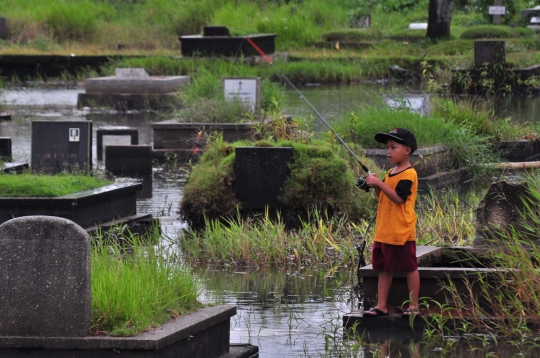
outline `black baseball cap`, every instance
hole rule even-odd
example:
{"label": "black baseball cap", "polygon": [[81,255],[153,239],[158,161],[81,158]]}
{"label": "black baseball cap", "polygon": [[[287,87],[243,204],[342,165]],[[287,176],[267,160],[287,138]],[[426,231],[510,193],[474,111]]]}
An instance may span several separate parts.
{"label": "black baseball cap", "polygon": [[417,149],[417,145],[415,136],[412,132],[406,129],[402,128],[393,128],[390,132],[386,133],[377,133],[374,138],[378,142],[386,144],[388,139],[392,139],[402,144],[409,146],[411,149],[411,154]]}

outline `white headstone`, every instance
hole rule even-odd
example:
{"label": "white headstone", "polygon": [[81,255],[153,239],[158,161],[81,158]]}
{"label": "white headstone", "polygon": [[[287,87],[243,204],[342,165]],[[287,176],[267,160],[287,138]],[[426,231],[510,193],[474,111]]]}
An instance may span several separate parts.
{"label": "white headstone", "polygon": [[532,24],[536,24],[540,23],[540,17],[531,17],[530,22]]}
{"label": "white headstone", "polygon": [[401,97],[389,97],[385,99],[385,103],[389,108],[396,109],[407,109],[413,112],[423,116],[427,115],[429,112],[429,96],[420,94],[418,95],[413,95]]}
{"label": "white headstone", "polygon": [[427,23],[410,23],[409,25],[409,29],[412,30],[423,30],[427,29],[428,25]]}
{"label": "white headstone", "polygon": [[143,79],[148,78],[150,77],[144,68],[116,68],[115,71],[116,77],[120,78],[133,79]]}
{"label": "white headstone", "polygon": [[256,112],[260,106],[260,78],[224,78],[224,96],[227,101],[231,101],[238,100],[248,105],[252,112]]}

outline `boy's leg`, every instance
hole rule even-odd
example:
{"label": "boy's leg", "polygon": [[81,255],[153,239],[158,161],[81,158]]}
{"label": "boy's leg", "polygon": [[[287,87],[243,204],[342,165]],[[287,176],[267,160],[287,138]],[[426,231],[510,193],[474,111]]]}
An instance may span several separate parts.
{"label": "boy's leg", "polygon": [[378,286],[378,298],[376,308],[386,312],[388,311],[387,306],[387,300],[389,292],[393,278],[393,273],[385,271],[380,271],[379,275]]}
{"label": "boy's leg", "polygon": [[414,270],[416,271],[408,272],[406,273],[406,277],[408,289],[409,293],[411,297],[411,301],[409,304],[409,308],[412,309],[418,309],[419,305],[418,304],[420,284],[420,279],[418,270]]}

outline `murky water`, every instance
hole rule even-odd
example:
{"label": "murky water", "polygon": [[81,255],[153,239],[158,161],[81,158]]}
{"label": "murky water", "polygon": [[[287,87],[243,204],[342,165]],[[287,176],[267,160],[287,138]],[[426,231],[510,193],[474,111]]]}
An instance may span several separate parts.
{"label": "murky water", "polygon": [[[294,267],[288,267],[281,270],[247,270],[238,268],[194,269],[205,288],[200,300],[207,303],[219,303],[237,305],[238,313],[231,321],[231,343],[250,343],[260,347],[260,357],[292,357],[351,356],[351,352],[340,352],[343,333],[341,328],[343,315],[357,308],[357,303],[351,293],[352,283],[350,272],[333,272],[326,268],[316,270]],[[17,109],[18,113],[11,121],[0,121],[0,136],[11,137],[14,162],[30,162],[31,121],[36,119],[65,120],[89,120],[93,122],[94,141],[93,156],[96,157],[95,136],[97,129],[109,126],[127,126],[137,128],[139,132],[139,145],[153,145],[151,122],[170,119],[147,113],[89,113],[75,109],[77,94],[82,90],[6,90],[0,98],[0,103],[6,104],[9,109]],[[353,86],[317,86],[300,88],[307,99],[328,119],[336,118],[342,110],[353,108],[355,104],[380,100],[381,96],[388,93],[414,93],[413,89],[397,89],[385,84],[365,84]],[[181,176],[162,175],[161,167],[155,167],[152,198],[138,199],[137,206],[139,212],[152,214],[161,220],[162,230],[167,237],[173,238],[186,226],[177,215],[178,204],[182,196],[183,180]],[[512,117],[517,123],[540,121],[535,114],[539,111],[540,98],[510,98],[498,101],[496,110]],[[294,91],[288,91],[284,105],[287,114],[308,116],[313,113]],[[391,356],[412,356],[407,342],[399,341],[391,350]],[[503,357],[526,356],[517,349],[497,356]],[[370,349],[360,349],[357,356],[371,356]],[[315,128],[324,128],[319,122]],[[467,357],[466,351],[458,356]],[[439,353],[433,353],[437,356],[446,356]],[[432,356],[429,351],[425,357]]]}

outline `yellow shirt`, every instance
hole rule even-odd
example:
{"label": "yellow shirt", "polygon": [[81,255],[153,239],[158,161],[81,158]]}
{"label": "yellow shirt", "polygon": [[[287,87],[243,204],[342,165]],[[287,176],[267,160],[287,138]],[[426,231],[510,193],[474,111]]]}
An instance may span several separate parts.
{"label": "yellow shirt", "polygon": [[403,245],[408,241],[416,241],[416,225],[415,204],[417,195],[418,181],[416,170],[410,167],[398,173],[390,174],[392,170],[388,171],[384,179],[384,183],[397,192],[400,197],[406,199],[403,204],[397,204],[393,202],[381,191],[379,195],[374,241],[395,245]]}

